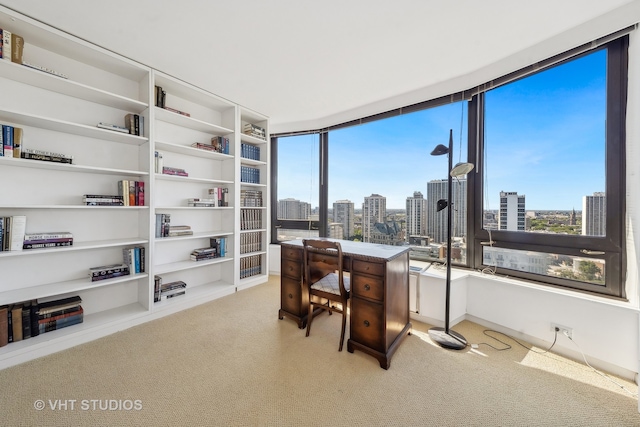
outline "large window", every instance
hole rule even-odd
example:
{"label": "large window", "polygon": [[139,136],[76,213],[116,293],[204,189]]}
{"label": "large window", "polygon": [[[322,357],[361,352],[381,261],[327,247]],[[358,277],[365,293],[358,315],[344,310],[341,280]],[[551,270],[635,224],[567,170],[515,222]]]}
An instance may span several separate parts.
{"label": "large window", "polygon": [[623,296],[622,277],[623,266],[622,239],[624,180],[624,112],[626,69],[624,40],[619,40],[599,49],[567,60],[559,64],[478,95],[474,102],[484,120],[480,141],[481,155],[475,189],[476,217],[475,262],[501,273],[614,296]]}
{"label": "large window", "polygon": [[[321,130],[312,135],[278,136],[271,146],[278,152],[272,176],[277,188],[277,200],[272,199],[274,235],[280,240],[308,236],[322,236],[393,245],[411,246],[411,259],[436,260],[446,256],[447,208],[437,212],[437,201],[447,197],[447,156],[430,156],[436,144],[448,145],[449,129],[453,130],[453,163],[469,161],[476,166],[467,177],[452,180],[452,257],[456,265],[624,299],[625,251],[624,247],[625,189],[625,122],[628,36],[612,40],[591,42],[568,52],[474,88],[447,96]],[[288,219],[280,202],[290,199],[294,203],[307,204],[308,218]]]}

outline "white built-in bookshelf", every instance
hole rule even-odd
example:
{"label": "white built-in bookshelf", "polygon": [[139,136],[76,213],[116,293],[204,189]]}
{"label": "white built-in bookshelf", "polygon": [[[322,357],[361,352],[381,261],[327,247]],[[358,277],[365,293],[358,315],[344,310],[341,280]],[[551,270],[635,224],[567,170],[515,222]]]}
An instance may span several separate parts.
{"label": "white built-in bookshelf", "polygon": [[[88,341],[267,281],[269,145],[267,117],[199,88],[57,30],[0,6],[0,27],[24,37],[24,60],[65,74],[67,79],[0,59],[0,124],[23,128],[23,147],[73,155],[73,164],[0,157],[0,217],[26,215],[26,232],[73,232],[73,246],[0,252],[0,307],[32,300],[53,299],[80,295],[84,312],[84,322],[0,347],[0,369]],[[91,283],[88,274],[89,268],[122,262],[122,249],[137,246],[145,247],[145,272]],[[143,181],[145,186],[145,206],[84,206],[82,200],[83,194],[117,194],[119,180]],[[161,276],[164,282],[180,280],[187,283],[186,294],[154,303],[154,276]],[[144,116],[144,134],[138,136],[97,128],[98,121],[122,125],[128,113]],[[156,238],[156,214],[170,214],[171,225],[190,225],[193,235]],[[191,261],[191,250],[208,246],[210,238],[226,238],[226,256],[203,261]],[[188,207],[188,198],[209,198],[208,189],[216,187],[228,188],[228,206]],[[229,153],[224,154],[191,147],[194,142],[209,143],[214,136],[229,138]],[[164,165],[184,169],[189,176],[166,175],[156,171],[155,152],[162,152]],[[242,190],[262,191],[262,206],[241,207]],[[188,113],[189,117],[156,106],[155,85],[166,91],[165,106]],[[243,128],[248,123],[267,130],[264,138],[243,134]],[[259,179],[243,183],[244,166],[259,170]],[[240,246],[249,232],[260,244],[248,252]],[[260,148],[251,152],[253,159],[241,156],[246,145]],[[252,228],[245,229],[246,218],[252,218]],[[251,275],[244,274],[251,263]]]}

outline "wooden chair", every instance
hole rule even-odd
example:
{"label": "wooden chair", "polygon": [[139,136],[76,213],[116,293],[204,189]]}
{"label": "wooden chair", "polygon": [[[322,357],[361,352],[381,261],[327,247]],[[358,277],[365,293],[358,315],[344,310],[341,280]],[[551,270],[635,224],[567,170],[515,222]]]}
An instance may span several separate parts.
{"label": "wooden chair", "polygon": [[[339,351],[342,351],[346,325],[347,310],[350,288],[349,276],[344,278],[342,249],[340,243],[329,241],[304,239],[303,243],[304,251],[304,276],[309,295],[309,309],[306,336],[309,336],[314,311],[318,308],[328,311],[331,316],[333,311],[341,313],[342,317],[342,327],[340,340]],[[334,303],[340,303],[339,309]]]}

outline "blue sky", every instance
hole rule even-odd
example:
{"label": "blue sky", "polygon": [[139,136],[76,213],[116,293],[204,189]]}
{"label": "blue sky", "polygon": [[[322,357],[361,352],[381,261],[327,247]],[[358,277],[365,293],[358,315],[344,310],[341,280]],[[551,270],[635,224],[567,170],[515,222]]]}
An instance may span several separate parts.
{"label": "blue sky", "polygon": [[[485,208],[498,209],[499,191],[515,191],[526,196],[526,209],[581,209],[582,196],[605,190],[604,148],[605,90],[605,51],[599,52],[488,92],[486,99],[486,198]],[[447,175],[447,157],[428,154],[438,144],[448,145],[449,129],[453,129],[454,146],[453,163],[466,160],[466,103],[458,103],[329,132],[329,204],[340,199],[350,199],[358,210],[365,197],[377,193],[387,198],[387,208],[404,209],[406,198],[420,190],[426,198],[426,182],[435,179],[445,179]],[[290,138],[281,138],[279,142],[279,162],[278,199],[292,197],[318,206],[318,135],[304,135]]]}

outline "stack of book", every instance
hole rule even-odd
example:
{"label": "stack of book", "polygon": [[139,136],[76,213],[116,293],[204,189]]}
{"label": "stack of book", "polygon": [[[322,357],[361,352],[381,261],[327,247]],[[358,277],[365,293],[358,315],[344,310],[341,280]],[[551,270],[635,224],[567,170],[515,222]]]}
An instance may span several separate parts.
{"label": "stack of book", "polygon": [[192,231],[190,226],[186,225],[177,225],[173,226],[169,226],[168,237],[173,237],[189,235],[193,235],[193,231]]}
{"label": "stack of book", "polygon": [[243,127],[243,132],[244,134],[259,138],[260,139],[266,140],[266,131],[265,129],[254,124],[249,123],[245,123]]}
{"label": "stack of book", "polygon": [[241,168],[241,182],[245,183],[249,183],[260,184],[260,170],[256,168],[251,167],[242,165]]}
{"label": "stack of book", "polygon": [[191,253],[189,258],[193,261],[199,261],[208,260],[220,257],[218,252],[218,248],[212,247],[208,247],[202,248],[194,249]]}
{"label": "stack of book", "polygon": [[126,128],[126,127],[104,122],[99,122],[96,126],[99,128],[118,132],[123,133],[129,134],[129,129]]}
{"label": "stack of book", "polygon": [[23,249],[39,249],[56,247],[69,246],[73,246],[73,237],[71,232],[48,232],[46,233],[26,233],[23,242]]}
{"label": "stack of book", "polygon": [[23,135],[23,129],[9,125],[0,125],[0,156],[6,157],[21,158],[22,143]]}
{"label": "stack of book", "polygon": [[23,64],[24,38],[21,36],[15,33],[5,29],[0,29],[0,58],[9,61],[19,64]]}
{"label": "stack of book", "polygon": [[124,122],[125,126],[128,130],[129,134],[139,136],[144,136],[144,116],[136,114],[129,113],[125,115]]}
{"label": "stack of book", "polygon": [[162,168],[162,174],[171,175],[186,176],[184,177],[188,176],[188,174],[184,169],[172,167],[164,166]]}
{"label": "stack of book", "polygon": [[90,206],[124,206],[124,200],[122,195],[83,195],[83,204]]}
{"label": "stack of book", "polygon": [[260,147],[255,146],[250,144],[242,143],[241,144],[241,157],[244,158],[249,159],[256,160],[260,161]]}
{"label": "stack of book", "polygon": [[38,305],[38,330],[39,334],[45,333],[51,331],[56,330],[83,322],[83,309],[81,305],[82,300],[79,296],[75,296],[58,300],[40,303]]}
{"label": "stack of book", "polygon": [[163,153],[155,150],[154,155],[154,172],[157,173],[161,173],[163,169]]}
{"label": "stack of book", "polygon": [[145,263],[146,265],[146,252],[145,247],[141,246],[137,246],[130,248],[123,248],[123,263],[128,266],[129,272],[132,274],[136,274],[145,272],[146,270]]}
{"label": "stack of book", "polygon": [[186,291],[187,284],[182,281],[175,281],[163,284],[161,276],[156,275],[154,278],[154,302],[158,302],[164,300],[176,297],[181,295],[185,295]]}
{"label": "stack of book", "polygon": [[157,107],[164,108],[165,106],[166,93],[162,88],[162,87],[156,85],[155,88],[155,106]]}
{"label": "stack of book", "polygon": [[165,237],[169,237],[170,225],[170,220],[171,214],[156,214],[155,233],[155,238]]}
{"label": "stack of book", "polygon": [[262,195],[262,191],[258,190],[246,190],[242,189],[240,196],[240,207],[263,207]]}
{"label": "stack of book", "polygon": [[38,305],[36,300],[1,306],[0,307],[0,348],[8,344],[8,343],[20,341],[35,336],[39,335],[38,318]]}
{"label": "stack of book", "polygon": [[211,238],[210,239],[210,247],[215,248],[216,248],[217,252],[219,255],[219,257],[224,257],[226,256],[227,248],[227,238],[225,237],[213,237]]}
{"label": "stack of book", "polygon": [[248,232],[240,235],[240,253],[243,254],[253,252],[257,252],[262,250],[262,232]]}
{"label": "stack of book", "polygon": [[92,282],[104,280],[119,277],[125,276],[130,274],[129,265],[122,263],[120,264],[116,264],[94,267],[89,269],[89,276]]}
{"label": "stack of book", "polygon": [[229,154],[230,152],[230,139],[226,137],[220,136],[215,136],[211,138],[211,144],[215,149],[217,152],[225,154]]}
{"label": "stack of book", "polygon": [[[24,159],[44,161],[60,163],[73,164],[73,156],[49,151],[33,149],[25,148],[20,148],[20,157]],[[14,158],[15,156],[15,145],[14,147]]]}
{"label": "stack of book", "polygon": [[145,206],[145,185],[144,181],[122,180],[118,182],[118,193],[122,198],[124,206]]}
{"label": "stack of book", "polygon": [[228,198],[229,200],[229,189],[225,187],[214,187],[209,189],[208,188],[208,193],[216,202],[216,207],[228,207],[229,205]]}
{"label": "stack of book", "polygon": [[23,249],[23,247],[26,231],[26,216],[22,215],[13,215],[15,216],[4,217],[0,217],[0,251],[19,251]]}
{"label": "stack of book", "polygon": [[211,198],[188,198],[187,201],[189,207],[217,207],[217,199]]}

